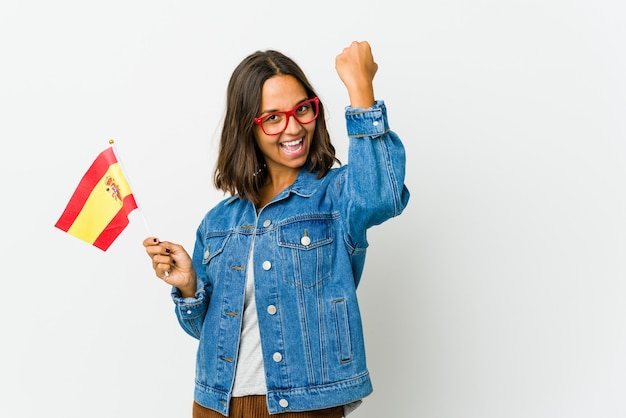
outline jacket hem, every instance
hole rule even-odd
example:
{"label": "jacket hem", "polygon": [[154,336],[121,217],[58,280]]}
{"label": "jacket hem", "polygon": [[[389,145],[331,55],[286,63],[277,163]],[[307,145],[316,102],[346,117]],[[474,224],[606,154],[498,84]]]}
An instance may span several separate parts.
{"label": "jacket hem", "polygon": [[[269,414],[274,414],[286,412],[298,412],[322,409],[345,405],[362,399],[372,393],[373,389],[370,378],[369,372],[356,378],[327,385],[283,390],[269,390],[266,396]],[[231,395],[227,393],[196,383],[194,394],[194,399],[198,404],[227,416],[229,408]]]}

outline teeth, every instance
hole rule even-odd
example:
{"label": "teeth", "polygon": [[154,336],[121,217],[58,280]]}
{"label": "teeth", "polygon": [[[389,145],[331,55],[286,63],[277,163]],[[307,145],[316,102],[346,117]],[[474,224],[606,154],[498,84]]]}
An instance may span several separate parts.
{"label": "teeth", "polygon": [[288,142],[283,143],[282,145],[285,146],[295,146],[302,142],[302,138],[300,138],[300,139]]}

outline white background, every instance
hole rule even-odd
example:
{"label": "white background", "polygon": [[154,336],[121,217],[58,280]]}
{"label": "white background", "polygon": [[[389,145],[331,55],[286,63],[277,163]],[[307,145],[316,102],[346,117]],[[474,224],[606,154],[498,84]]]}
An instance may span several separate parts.
{"label": "white background", "polygon": [[[302,65],[328,109],[331,134],[344,163],[347,144],[343,112],[348,97],[334,69],[334,57],[353,40],[369,40],[380,69],[375,80],[376,97],[387,102],[391,126],[404,140],[408,154],[407,183],[413,197],[401,216],[371,230],[371,245],[359,294],[364,318],[369,365],[376,390],[350,418],[562,418],[626,416],[626,194],[624,190],[626,146],[626,7],[621,0],[463,1],[409,2],[394,0],[279,2],[257,1],[9,1],[0,4],[0,137],[2,141],[1,299],[0,416],[10,418],[53,417],[190,417],[196,343],[177,326],[167,285],[155,278],[140,242],[150,233],[192,247],[196,225],[207,210],[223,197],[211,183],[228,77],[242,58],[257,49],[278,48]],[[113,138],[142,211],[132,212],[130,225],[105,253],[53,227],[86,169]]]}

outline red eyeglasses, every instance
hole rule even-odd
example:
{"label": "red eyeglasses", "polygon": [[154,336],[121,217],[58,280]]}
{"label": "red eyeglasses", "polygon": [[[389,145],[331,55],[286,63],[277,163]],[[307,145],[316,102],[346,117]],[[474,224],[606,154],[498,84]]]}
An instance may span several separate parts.
{"label": "red eyeglasses", "polygon": [[290,117],[294,117],[300,124],[308,124],[312,122],[317,118],[319,111],[319,105],[320,101],[318,97],[314,97],[300,103],[292,109],[288,111],[282,111],[269,113],[261,116],[254,119],[254,123],[260,125],[264,133],[268,135],[278,135],[286,130]]}

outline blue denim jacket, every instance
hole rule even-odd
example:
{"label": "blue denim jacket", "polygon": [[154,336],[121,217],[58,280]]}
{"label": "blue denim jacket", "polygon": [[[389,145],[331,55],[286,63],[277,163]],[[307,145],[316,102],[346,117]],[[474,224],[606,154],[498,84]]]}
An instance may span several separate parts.
{"label": "blue denim jacket", "polygon": [[194,398],[199,404],[227,415],[236,367],[244,301],[247,262],[253,247],[256,300],[267,386],[267,403],[270,413],[319,409],[348,404],[371,394],[372,386],[366,364],[363,333],[356,291],[363,269],[368,244],[366,234],[367,229],[401,213],[410,199],[405,183],[405,150],[397,135],[389,129],[384,101],[378,101],[370,109],[346,108],[347,131],[350,138],[348,164],[332,170],[320,180],[303,168],[294,183],[279,194],[258,213],[250,202],[237,196],[225,199],[207,213],[199,226],[192,258],[197,275],[198,287],[194,298],[183,298],[175,287],[172,292],[179,322],[186,332],[199,340]]}

